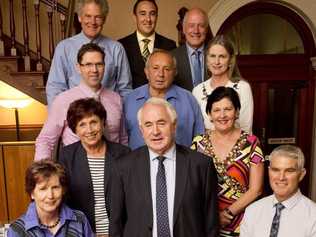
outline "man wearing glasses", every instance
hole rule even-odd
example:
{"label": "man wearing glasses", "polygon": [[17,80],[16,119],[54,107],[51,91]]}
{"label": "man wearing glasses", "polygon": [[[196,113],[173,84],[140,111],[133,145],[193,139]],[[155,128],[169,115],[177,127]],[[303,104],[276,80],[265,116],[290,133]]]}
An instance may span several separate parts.
{"label": "man wearing glasses", "polygon": [[89,43],[82,46],[79,50],[77,57],[77,70],[81,77],[79,85],[59,94],[52,103],[48,114],[48,118],[36,140],[35,160],[38,160],[52,157],[53,150],[60,136],[61,136],[63,145],[69,145],[79,140],[79,137],[76,136],[67,125],[66,118],[69,105],[74,101],[83,98],[94,98],[102,103],[106,110],[106,111],[110,111],[107,115],[106,125],[105,123],[106,138],[110,141],[117,142],[123,144],[127,144],[127,134],[125,129],[125,125],[122,106],[122,101],[120,95],[108,89],[104,88],[101,83],[106,67],[104,59],[106,57],[104,51],[97,45],[93,43]]}
{"label": "man wearing glasses", "polygon": [[104,76],[102,82],[103,86],[117,92],[122,96],[125,96],[131,89],[131,75],[128,60],[124,48],[120,43],[102,35],[100,35],[108,13],[108,4],[106,0],[79,0],[77,3],[77,10],[79,21],[81,24],[82,32],[70,38],[68,38],[60,42],[56,47],[49,74],[46,86],[47,102],[50,107],[53,100],[58,94],[79,84],[80,80],[80,75],[76,69],[76,58],[78,51],[82,45],[91,42],[98,44],[103,50],[107,56],[105,60],[106,66]]}

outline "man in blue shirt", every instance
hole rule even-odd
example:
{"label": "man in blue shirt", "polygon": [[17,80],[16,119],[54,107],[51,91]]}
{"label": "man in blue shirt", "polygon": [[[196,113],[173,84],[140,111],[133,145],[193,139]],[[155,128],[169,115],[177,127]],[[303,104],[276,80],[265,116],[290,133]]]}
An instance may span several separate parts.
{"label": "man in blue shirt", "polygon": [[56,47],[50,70],[46,87],[47,101],[49,106],[56,95],[79,84],[81,78],[79,73],[76,69],[76,56],[79,50],[82,45],[91,42],[98,44],[105,51],[105,62],[106,66],[104,76],[102,83],[105,87],[117,92],[122,96],[124,96],[131,91],[131,75],[128,60],[124,48],[120,43],[109,38],[101,35],[102,30],[108,11],[108,4],[106,0],[96,0],[92,1],[84,0],[80,0],[77,5],[78,11],[79,21],[81,24],[82,32],[74,36],[61,41]]}
{"label": "man in blue shirt", "polygon": [[178,115],[176,134],[176,143],[186,146],[190,146],[194,136],[198,134],[204,133],[204,126],[203,119],[201,114],[200,107],[195,99],[190,92],[177,86],[172,84],[176,73],[176,59],[167,51],[159,49],[161,50],[155,50],[149,57],[145,66],[145,73],[148,80],[148,84],[139,87],[132,91],[128,96],[124,98],[124,109],[126,120],[126,124],[129,140],[129,145],[133,150],[145,144],[140,131],[136,113],[142,105],[151,97],[156,97],[163,98],[173,105]]}

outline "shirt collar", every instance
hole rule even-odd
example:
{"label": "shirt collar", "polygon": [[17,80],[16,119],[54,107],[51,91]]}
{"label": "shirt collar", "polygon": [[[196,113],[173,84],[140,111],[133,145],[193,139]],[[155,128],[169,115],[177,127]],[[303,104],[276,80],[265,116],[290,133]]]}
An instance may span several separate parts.
{"label": "shirt collar", "polygon": [[101,92],[102,92],[103,88],[103,86],[101,86],[99,90],[96,92],[95,92],[83,82],[81,81],[78,86],[79,88],[83,93],[87,95],[87,97],[92,97],[96,99],[97,100],[99,100]]}
{"label": "shirt collar", "polygon": [[98,44],[100,42],[101,38],[101,34],[99,34],[96,38],[92,39],[88,38],[84,33],[82,30],[80,34],[81,36],[87,44],[89,42],[93,43],[92,42],[96,44]]}
{"label": "shirt collar", "polygon": [[197,49],[193,49],[186,41],[186,45],[188,52],[189,55],[192,55],[195,50],[196,52],[196,50],[202,53],[203,51],[204,53],[204,44],[200,47]]}
{"label": "shirt collar", "polygon": [[[167,158],[166,159],[173,161],[175,161],[176,155],[176,147],[174,143],[171,148],[164,153],[163,156]],[[148,147],[150,159],[152,161],[154,161],[158,156],[162,156],[153,151]]]}
{"label": "shirt collar", "polygon": [[[295,194],[288,199],[282,202],[281,203],[286,207],[284,208],[290,209],[294,207],[300,199],[301,199],[302,195],[299,189]],[[274,194],[273,197],[273,206],[279,202],[276,198]]]}
{"label": "shirt collar", "polygon": [[155,39],[155,32],[151,35],[148,37],[143,36],[138,30],[136,32],[138,43],[143,43],[143,41],[141,40],[145,39],[149,39],[151,44],[152,41],[153,43]]}
{"label": "shirt collar", "polygon": [[[34,201],[32,201],[29,205],[29,206],[25,215],[25,221],[24,219],[25,225],[25,229],[28,230],[35,227],[40,227],[40,225],[38,215],[36,209],[36,205]],[[64,204],[61,205],[60,214],[60,224],[63,225],[65,224],[66,220],[75,220],[77,219],[72,210]]]}
{"label": "shirt collar", "polygon": [[[142,89],[141,89],[136,97],[136,100],[141,99],[146,99],[146,100],[150,98],[149,89],[149,84],[147,83],[148,84],[144,85]],[[168,90],[165,96],[166,101],[167,100],[171,98],[177,98],[178,95],[176,89],[175,91],[176,86],[175,85],[171,85],[171,86]]]}

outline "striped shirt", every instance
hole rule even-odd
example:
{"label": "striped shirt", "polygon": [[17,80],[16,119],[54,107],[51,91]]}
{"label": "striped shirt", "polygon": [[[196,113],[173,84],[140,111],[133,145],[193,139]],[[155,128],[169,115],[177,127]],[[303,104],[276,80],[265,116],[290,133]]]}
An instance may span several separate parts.
{"label": "striped shirt", "polygon": [[108,234],[109,232],[109,221],[106,209],[106,206],[104,193],[104,161],[105,157],[94,157],[88,156],[88,161],[92,180],[94,195],[95,220],[96,226],[96,233],[99,234]]}

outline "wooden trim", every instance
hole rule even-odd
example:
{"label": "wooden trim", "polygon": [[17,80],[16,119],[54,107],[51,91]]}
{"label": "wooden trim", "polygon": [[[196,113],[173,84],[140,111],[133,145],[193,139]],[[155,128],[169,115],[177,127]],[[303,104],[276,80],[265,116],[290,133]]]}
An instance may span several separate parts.
{"label": "wooden trim", "polygon": [[[23,129],[41,129],[43,126],[43,124],[20,124],[20,128]],[[7,129],[15,129],[16,127],[17,126],[13,125],[9,124],[11,125],[0,125],[0,130]]]}

